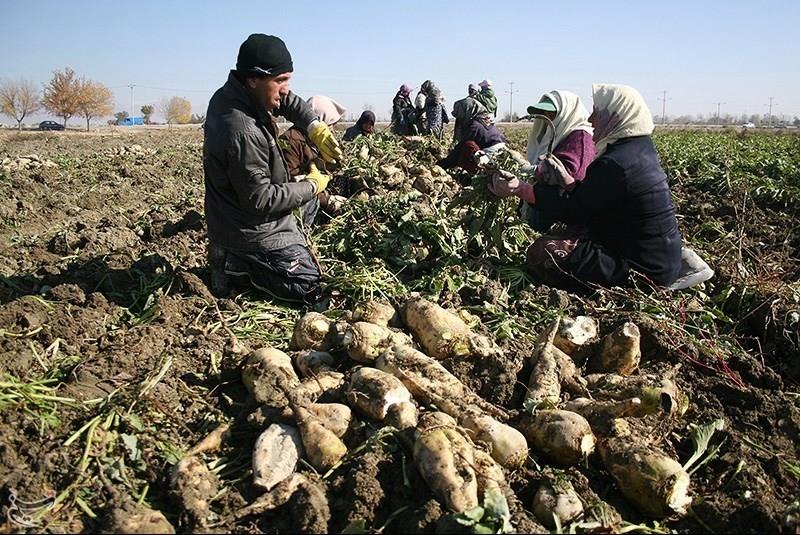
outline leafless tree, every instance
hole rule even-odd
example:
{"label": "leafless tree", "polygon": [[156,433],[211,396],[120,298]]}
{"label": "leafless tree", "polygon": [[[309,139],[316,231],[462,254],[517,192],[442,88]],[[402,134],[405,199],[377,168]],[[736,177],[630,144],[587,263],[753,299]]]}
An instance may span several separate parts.
{"label": "leafless tree", "polygon": [[30,115],[41,109],[42,105],[40,93],[36,86],[32,81],[21,79],[17,81],[8,81],[0,83],[0,113],[13,118],[17,121],[18,130],[21,130],[21,124],[25,117]]}

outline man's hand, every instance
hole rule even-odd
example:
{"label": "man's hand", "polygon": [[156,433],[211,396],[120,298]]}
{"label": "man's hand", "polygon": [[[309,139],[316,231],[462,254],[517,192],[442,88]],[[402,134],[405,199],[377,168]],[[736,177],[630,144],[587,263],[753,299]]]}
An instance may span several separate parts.
{"label": "man's hand", "polygon": [[342,159],[344,155],[331,129],[323,122],[319,120],[315,120],[309,125],[308,132],[309,137],[319,150],[324,160],[329,163],[334,163],[338,160]]}
{"label": "man's hand", "polygon": [[314,194],[316,195],[325,190],[332,176],[324,174],[312,163],[310,166],[310,171],[306,175],[305,180],[310,182],[314,188]]}

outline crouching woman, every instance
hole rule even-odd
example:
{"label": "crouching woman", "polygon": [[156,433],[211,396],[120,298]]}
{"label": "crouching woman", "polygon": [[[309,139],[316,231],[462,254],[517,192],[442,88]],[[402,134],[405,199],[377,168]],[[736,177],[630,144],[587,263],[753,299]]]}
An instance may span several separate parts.
{"label": "crouching woman", "polygon": [[[490,188],[499,196],[517,195],[554,219],[568,224],[568,231],[542,236],[532,244],[527,253],[527,265],[531,272],[546,284],[573,290],[593,285],[614,286],[626,284],[631,272],[637,272],[659,286],[667,286],[675,281],[680,271],[682,242],[666,177],[651,138],[654,126],[651,114],[640,94],[633,87],[596,83],[593,87],[593,111],[589,118],[594,130],[597,158],[588,166],[584,181],[575,181],[557,158],[547,158],[546,174],[556,178],[561,185],[543,183],[529,184],[514,178],[506,181],[496,175]],[[573,189],[565,193],[565,186]]]}

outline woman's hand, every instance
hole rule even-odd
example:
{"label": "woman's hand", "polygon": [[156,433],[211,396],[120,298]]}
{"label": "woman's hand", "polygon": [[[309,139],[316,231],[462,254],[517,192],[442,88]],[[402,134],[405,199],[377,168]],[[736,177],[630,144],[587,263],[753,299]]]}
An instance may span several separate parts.
{"label": "woman's hand", "polygon": [[491,182],[488,184],[488,188],[492,193],[501,198],[507,198],[512,196],[516,196],[533,205],[535,201],[534,193],[532,185],[519,179],[510,173],[503,171],[497,171],[493,174]]}
{"label": "woman's hand", "polygon": [[520,180],[512,174],[505,171],[495,171],[489,184],[487,185],[489,190],[498,197],[505,198],[515,195],[521,184]]}
{"label": "woman's hand", "polygon": [[540,155],[541,162],[538,166],[538,170],[541,174],[544,183],[552,185],[557,185],[567,190],[571,190],[576,181],[568,172],[561,161],[552,154],[549,155]]}

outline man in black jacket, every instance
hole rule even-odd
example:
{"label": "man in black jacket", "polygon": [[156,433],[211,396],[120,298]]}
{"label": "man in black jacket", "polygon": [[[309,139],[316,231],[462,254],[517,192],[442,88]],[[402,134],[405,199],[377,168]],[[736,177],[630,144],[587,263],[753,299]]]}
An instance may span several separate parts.
{"label": "man in black jacket", "polygon": [[206,116],[204,144],[205,207],[209,241],[208,255],[212,290],[218,296],[228,295],[232,282],[243,282],[281,299],[313,302],[319,294],[320,269],[307,246],[306,236],[301,227],[310,225],[318,208],[317,194],[326,189],[330,176],[320,172],[315,165],[301,181],[293,181],[277,142],[278,130],[272,115],[282,115],[306,131],[325,161],[333,162],[342,157],[342,152],[330,129],[318,119],[309,105],[288,89],[293,69],[291,56],[281,38],[253,33],[240,47],[236,69],[230,72],[226,83],[211,98]]}

